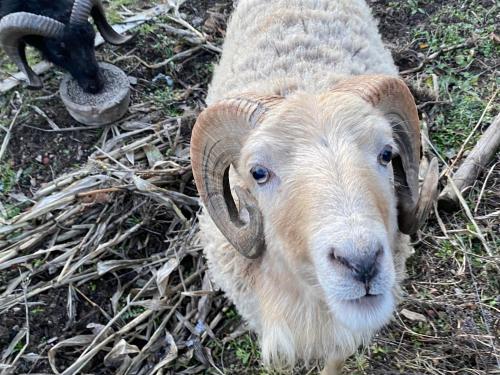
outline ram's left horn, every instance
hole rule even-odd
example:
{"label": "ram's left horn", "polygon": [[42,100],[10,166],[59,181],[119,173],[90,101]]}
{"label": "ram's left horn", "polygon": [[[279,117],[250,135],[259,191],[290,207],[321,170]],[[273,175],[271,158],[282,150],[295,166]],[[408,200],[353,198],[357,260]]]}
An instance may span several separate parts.
{"label": "ram's left horn", "polygon": [[46,37],[57,37],[63,32],[64,24],[51,18],[30,13],[24,12],[16,12],[4,16],[0,21],[0,44],[6,53],[23,73],[27,76],[29,88],[39,89],[43,86],[42,81],[38,75],[32,70],[28,64],[25,53],[25,44],[22,39],[26,35],[36,35]]}

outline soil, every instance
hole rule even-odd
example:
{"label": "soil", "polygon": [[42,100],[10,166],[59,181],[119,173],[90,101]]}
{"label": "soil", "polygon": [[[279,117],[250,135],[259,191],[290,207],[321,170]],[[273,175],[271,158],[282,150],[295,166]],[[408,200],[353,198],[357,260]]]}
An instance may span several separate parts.
{"label": "soil", "polygon": [[[106,324],[107,321],[98,309],[77,292],[62,287],[47,294],[41,294],[35,304],[29,306],[28,318],[31,344],[26,349],[27,353],[36,353],[42,356],[41,360],[31,362],[27,361],[21,361],[22,366],[18,367],[19,373],[42,372],[52,372],[46,361],[42,358],[47,355],[47,351],[52,347],[51,344],[56,336],[58,341],[75,336],[89,330],[89,324]],[[0,317],[0,343],[10,343],[20,329],[26,325],[26,310],[21,307],[16,307]],[[90,291],[87,286],[78,291],[86,296],[90,295],[93,303],[105,310],[110,311],[110,295],[108,291],[116,289],[116,280],[103,278],[95,283],[95,289]],[[73,319],[68,319],[68,296],[70,292],[74,293],[73,297],[78,308]],[[71,364],[71,358],[66,361],[59,361],[58,365],[64,368]],[[104,355],[99,355],[94,359],[93,364],[103,360]]]}

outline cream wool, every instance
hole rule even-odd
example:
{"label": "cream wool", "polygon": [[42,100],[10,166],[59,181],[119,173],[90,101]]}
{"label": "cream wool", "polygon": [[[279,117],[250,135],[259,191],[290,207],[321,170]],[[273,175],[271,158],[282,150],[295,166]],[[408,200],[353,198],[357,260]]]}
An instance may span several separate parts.
{"label": "cream wool", "polygon": [[[260,95],[284,95],[289,104],[265,121],[245,143],[237,171],[230,172],[231,186],[243,186],[255,195],[263,211],[266,246],[264,256],[254,260],[245,258],[233,248],[206,212],[200,216],[201,239],[212,279],[234,303],[241,314],[258,334],[264,363],[279,367],[293,366],[298,359],[307,361],[324,360],[328,364],[325,374],[336,374],[341,363],[386,323],[400,292],[399,285],[404,276],[405,262],[412,251],[407,236],[397,231],[395,194],[388,177],[369,174],[365,176],[354,175],[353,170],[363,170],[366,163],[364,153],[379,153],[374,140],[380,139],[381,145],[391,140],[391,127],[378,112],[367,108],[366,103],[350,98],[331,100],[325,93],[346,77],[367,74],[398,75],[389,52],[383,46],[376,24],[366,3],[359,0],[239,0],[229,23],[221,59],[215,70],[207,98],[209,106],[224,98],[251,92]],[[328,238],[344,239],[350,237],[339,229],[346,225],[335,221],[339,214],[337,207],[323,208],[321,203],[336,195],[355,203],[344,210],[366,212],[369,217],[377,217],[373,234],[382,238],[387,249],[379,285],[389,285],[390,300],[380,308],[354,319],[353,325],[346,324],[346,318],[331,312],[332,298],[322,284],[320,268]],[[258,190],[247,177],[249,167],[256,163],[270,165],[278,171],[279,180],[267,190]],[[310,170],[305,178],[295,177],[301,170],[301,159],[306,166],[318,165],[317,170]],[[382,189],[381,196],[367,203],[358,203],[360,197],[369,196]],[[354,142],[365,152],[357,154],[348,150]],[[334,145],[340,156],[316,143]],[[329,172],[332,165],[340,169],[335,179]],[[360,181],[367,177],[366,192],[359,189]],[[345,175],[344,185],[332,186]],[[354,219],[353,230],[363,226]],[[359,237],[372,235],[360,229]],[[380,215],[377,204],[386,207]],[[319,228],[328,227],[332,226],[324,234]],[[374,323],[364,326],[363,319]],[[350,159],[338,159],[343,155]],[[375,133],[366,130],[374,128]]]}
{"label": "cream wool", "polygon": [[221,60],[215,70],[207,98],[207,104],[209,105],[223,98],[247,92],[257,92],[261,94],[279,94],[300,90],[316,93],[332,88],[335,83],[345,76],[382,73],[397,76],[397,71],[390,54],[383,44],[374,19],[365,1],[355,0],[240,0],[228,24]]}

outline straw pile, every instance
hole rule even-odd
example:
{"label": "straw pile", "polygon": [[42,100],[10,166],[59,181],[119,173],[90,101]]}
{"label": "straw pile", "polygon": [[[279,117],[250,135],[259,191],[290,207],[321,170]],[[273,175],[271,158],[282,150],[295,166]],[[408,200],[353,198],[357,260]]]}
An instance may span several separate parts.
{"label": "straw pile", "polygon": [[[101,306],[93,305],[103,317],[103,323],[87,324],[88,334],[69,337],[59,341],[48,351],[48,359],[53,372],[67,375],[78,373],[97,356],[104,357],[104,365],[118,374],[135,373],[159,373],[174,363],[186,363],[195,355],[200,365],[183,373],[197,372],[213,362],[209,351],[203,347],[222,314],[220,308],[209,317],[211,289],[195,238],[197,228],[192,219],[198,209],[198,199],[186,194],[195,192],[186,185],[191,181],[188,144],[183,134],[189,134],[189,124],[181,118],[173,118],[153,124],[137,122],[122,124],[118,133],[93,154],[84,168],[60,177],[37,192],[33,206],[0,229],[0,270],[10,283],[0,297],[0,314],[18,305],[33,308],[28,301],[42,293],[62,287],[68,287],[68,324],[75,324],[77,304],[91,301],[82,290],[87,286],[112,274],[118,281],[117,288],[111,292],[112,317]],[[13,370],[28,346],[29,322],[9,344],[1,362],[5,373]],[[27,269],[16,277],[8,277],[10,271],[23,264],[35,264],[35,269]],[[64,354],[63,365],[58,358],[62,347]],[[199,323],[195,326],[189,324],[194,319]],[[133,343],[142,342],[140,348]]]}

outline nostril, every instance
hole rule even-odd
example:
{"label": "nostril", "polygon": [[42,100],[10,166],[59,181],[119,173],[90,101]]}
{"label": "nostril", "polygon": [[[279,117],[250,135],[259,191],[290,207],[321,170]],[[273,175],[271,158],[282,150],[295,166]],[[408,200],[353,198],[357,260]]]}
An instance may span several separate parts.
{"label": "nostril", "polygon": [[335,248],[330,248],[329,257],[331,261],[336,261],[336,252]]}
{"label": "nostril", "polygon": [[335,263],[339,264],[351,270],[353,270],[353,266],[351,264],[345,257],[338,255],[337,250],[336,252],[335,248],[331,248],[330,251],[329,256],[331,261]]}
{"label": "nostril", "polygon": [[369,294],[370,284],[374,277],[378,274],[380,259],[383,255],[384,250],[382,246],[379,246],[376,251],[371,250],[366,254],[362,256],[350,255],[347,257],[340,255],[342,251],[335,248],[334,247],[330,248],[329,256],[331,263],[344,267],[351,272],[354,279],[364,284],[365,285],[366,293]]}

